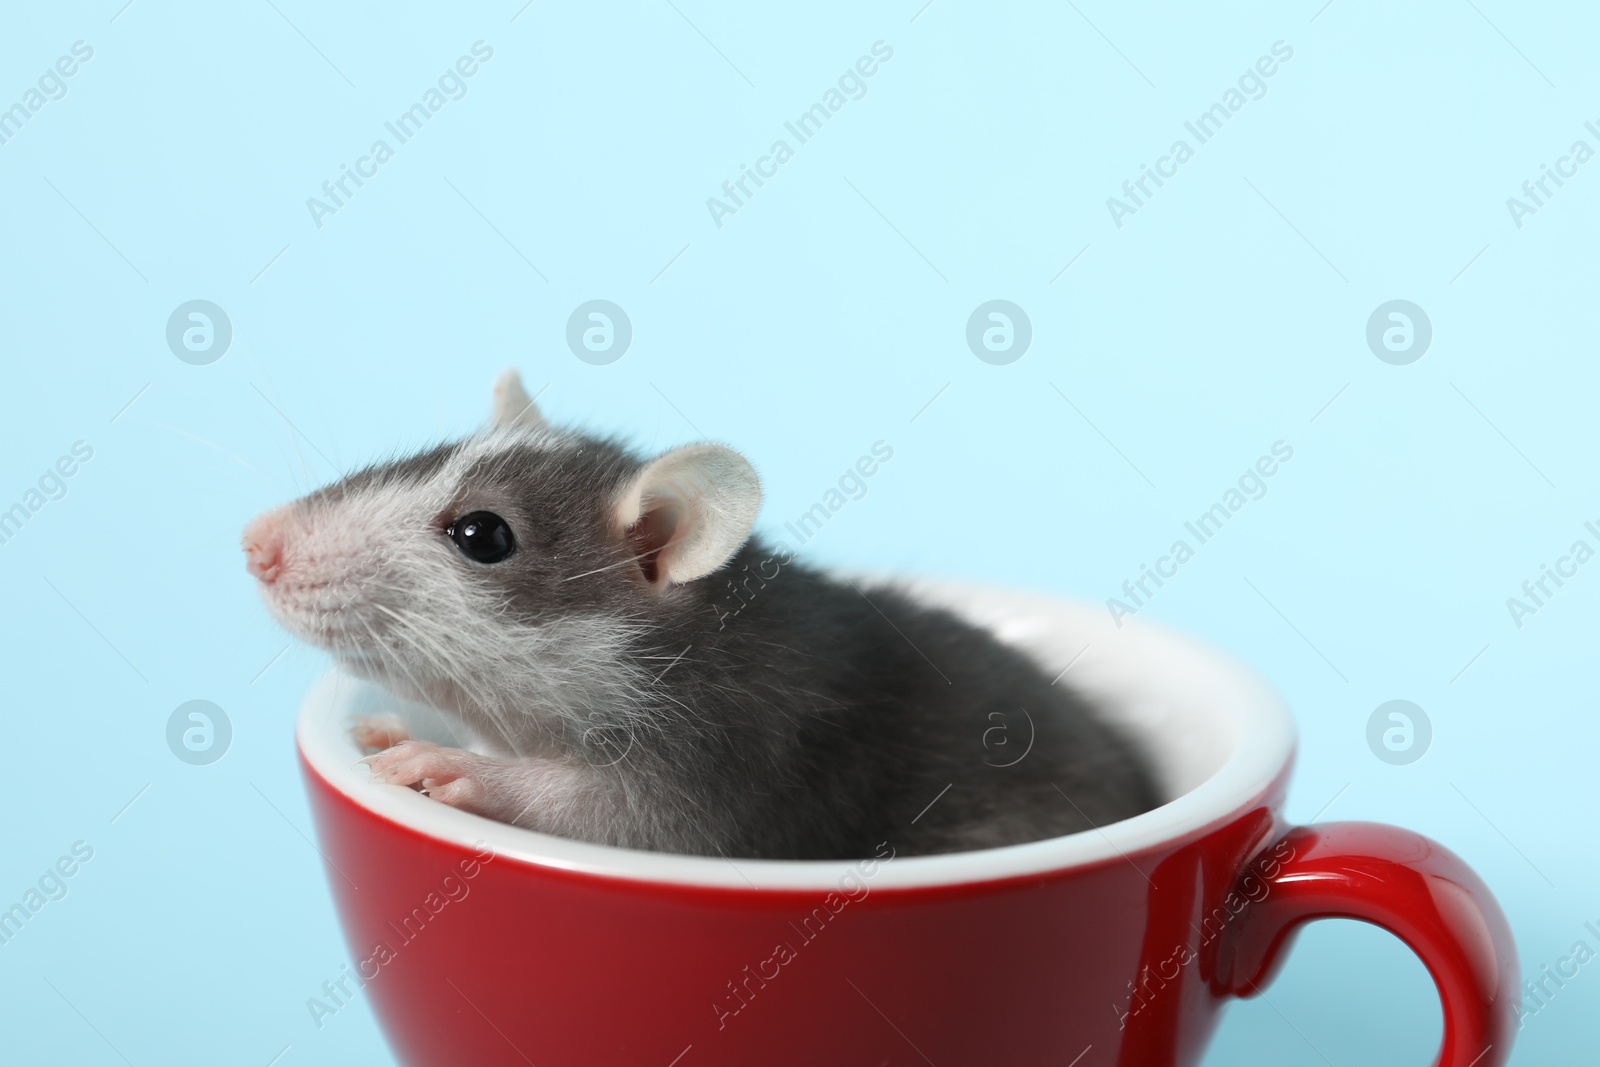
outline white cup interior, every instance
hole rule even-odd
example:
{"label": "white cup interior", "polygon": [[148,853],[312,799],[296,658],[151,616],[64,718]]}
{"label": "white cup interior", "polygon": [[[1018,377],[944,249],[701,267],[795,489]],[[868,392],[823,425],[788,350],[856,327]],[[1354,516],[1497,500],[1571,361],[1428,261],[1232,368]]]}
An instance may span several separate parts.
{"label": "white cup interior", "polygon": [[[872,880],[874,889],[964,883],[1060,869],[1127,855],[1214,825],[1257,799],[1293,757],[1293,723],[1275,693],[1251,671],[1206,646],[1162,628],[1128,620],[1118,629],[1103,607],[966,584],[921,580],[894,584],[925,602],[948,607],[1031,654],[1045,670],[1088,695],[1142,747],[1162,786],[1166,803],[1139,816],[1077,834],[994,849],[904,858],[879,866]],[[450,808],[412,790],[370,782],[346,723],[352,715],[397,709],[423,724],[422,735],[442,730],[436,714],[415,706],[402,706],[378,688],[334,670],[315,685],[300,711],[296,733],[299,746],[315,772],[358,805],[429,836],[466,847],[484,841],[498,856],[618,878],[734,888],[828,890],[836,887],[851,861],[784,861],[706,857],[637,851],[575,841],[509,826]]]}

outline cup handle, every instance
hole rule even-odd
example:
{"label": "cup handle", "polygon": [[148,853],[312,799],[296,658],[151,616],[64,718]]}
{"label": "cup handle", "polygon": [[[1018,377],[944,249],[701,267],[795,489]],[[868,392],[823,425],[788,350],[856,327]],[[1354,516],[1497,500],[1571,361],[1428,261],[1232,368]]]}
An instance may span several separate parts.
{"label": "cup handle", "polygon": [[1513,938],[1503,913],[1484,882],[1455,854],[1423,836],[1391,826],[1360,822],[1336,822],[1294,828],[1249,867],[1235,890],[1249,902],[1230,925],[1229,937],[1220,948],[1217,973],[1224,993],[1240,997],[1254,996],[1275,975],[1293,935],[1307,922],[1324,917],[1368,921],[1394,934],[1416,953],[1435,981],[1443,1006],[1443,1042],[1434,1067],[1499,1067],[1508,1059],[1516,1029],[1519,971]]}

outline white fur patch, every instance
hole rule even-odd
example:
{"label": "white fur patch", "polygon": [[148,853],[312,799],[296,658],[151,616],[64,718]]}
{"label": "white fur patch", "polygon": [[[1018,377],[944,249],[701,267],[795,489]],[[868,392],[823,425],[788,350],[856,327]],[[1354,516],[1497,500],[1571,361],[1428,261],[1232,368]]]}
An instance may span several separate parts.
{"label": "white fur patch", "polygon": [[589,730],[634,730],[644,726],[639,702],[650,677],[631,654],[649,632],[642,620],[605,613],[562,619],[558,625],[531,625],[518,619],[506,598],[487,583],[467,580],[440,525],[459,502],[465,473],[488,457],[509,456],[511,445],[563,445],[567,438],[542,424],[499,427],[468,440],[434,475],[418,483],[388,478],[329,499],[297,502],[286,511],[283,577],[262,589],[272,613],[294,633],[335,653],[349,668],[407,698],[427,703],[460,719],[490,752],[515,756],[550,754],[558,737],[580,736]]}

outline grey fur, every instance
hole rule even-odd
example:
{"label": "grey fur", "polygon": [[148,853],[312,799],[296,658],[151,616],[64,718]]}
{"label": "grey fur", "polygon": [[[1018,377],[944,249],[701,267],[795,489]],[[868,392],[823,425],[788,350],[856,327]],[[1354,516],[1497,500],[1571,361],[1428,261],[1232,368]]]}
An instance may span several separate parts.
{"label": "grey fur", "polygon": [[[403,499],[429,484],[438,502],[418,507],[408,549],[381,543],[351,557],[333,600],[320,588],[316,622],[274,607],[285,623],[404,697],[424,697],[470,726],[488,757],[477,776],[527,801],[501,816],[529,826],[618,845],[684,853],[796,859],[865,857],[886,840],[902,855],[991,847],[1070,833],[1132,816],[1159,803],[1150,774],[1130,744],[1063,683],[1055,685],[1029,657],[947,612],[924,607],[888,588],[853,588],[751,540],[717,573],[683,584],[651,589],[612,519],[615,500],[643,463],[619,443],[542,428],[495,433],[367,469],[290,506],[319,529],[350,525],[378,497]],[[436,527],[452,515],[481,508],[502,514],[515,530],[519,549],[501,564],[479,565],[461,555]]]}

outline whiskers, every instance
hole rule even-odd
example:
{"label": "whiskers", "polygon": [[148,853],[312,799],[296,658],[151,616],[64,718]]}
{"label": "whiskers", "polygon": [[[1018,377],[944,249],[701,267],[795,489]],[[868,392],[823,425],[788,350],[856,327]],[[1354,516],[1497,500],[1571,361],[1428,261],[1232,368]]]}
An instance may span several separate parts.
{"label": "whiskers", "polygon": [[639,555],[626,558],[618,562],[597,568],[561,579],[563,583],[615,569],[632,563],[636,563],[645,558],[649,553]]}
{"label": "whiskers", "polygon": [[[519,733],[500,697],[483,680],[476,677],[459,655],[454,653],[437,634],[438,624],[411,611],[398,611],[378,601],[370,605],[393,623],[387,630],[400,644],[427,664],[433,674],[467,698],[475,710],[488,717],[503,741],[516,750]],[[426,699],[437,699],[437,686],[431,689],[418,687]],[[403,665],[405,657],[386,647],[392,660]],[[408,666],[403,672],[417,684]]]}
{"label": "whiskers", "polygon": [[361,620],[358,634],[371,642],[370,657],[389,675],[417,691],[421,699],[462,722],[489,743],[519,757],[558,756],[598,766],[613,766],[627,758],[639,731],[660,729],[663,708],[678,704],[652,683],[683,654],[652,665],[638,654],[654,628],[644,618],[623,613],[564,619],[551,624],[529,624],[503,598],[485,591],[470,597],[418,600],[419,593],[380,578],[368,578],[362,603],[344,607],[342,617]]}

